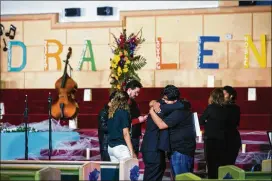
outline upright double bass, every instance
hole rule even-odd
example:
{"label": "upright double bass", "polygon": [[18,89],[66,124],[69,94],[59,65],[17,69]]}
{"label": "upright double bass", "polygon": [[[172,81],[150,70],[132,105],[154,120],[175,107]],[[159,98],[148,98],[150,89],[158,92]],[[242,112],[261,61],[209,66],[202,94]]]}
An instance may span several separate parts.
{"label": "upright double bass", "polygon": [[51,110],[52,117],[57,120],[61,119],[62,120],[67,120],[72,119],[76,117],[79,109],[78,105],[75,99],[75,94],[77,90],[78,86],[76,82],[69,76],[67,72],[67,68],[69,64],[69,60],[71,56],[72,52],[72,48],[70,46],[68,49],[68,53],[65,62],[65,66],[63,74],[55,83],[55,87],[58,91],[58,98],[56,102],[52,105]]}

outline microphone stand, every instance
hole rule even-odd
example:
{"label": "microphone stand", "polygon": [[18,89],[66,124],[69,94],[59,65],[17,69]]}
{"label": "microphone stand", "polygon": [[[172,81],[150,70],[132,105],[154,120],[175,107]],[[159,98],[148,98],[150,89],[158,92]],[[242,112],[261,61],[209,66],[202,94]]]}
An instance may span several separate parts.
{"label": "microphone stand", "polygon": [[27,94],[25,97],[25,109],[24,113],[25,129],[25,160],[28,160],[28,103]]}
{"label": "microphone stand", "polygon": [[51,113],[51,109],[52,99],[50,91],[49,93],[48,102],[49,118],[49,160],[51,160],[52,148],[52,125],[51,118],[52,120],[51,116],[52,117]]}

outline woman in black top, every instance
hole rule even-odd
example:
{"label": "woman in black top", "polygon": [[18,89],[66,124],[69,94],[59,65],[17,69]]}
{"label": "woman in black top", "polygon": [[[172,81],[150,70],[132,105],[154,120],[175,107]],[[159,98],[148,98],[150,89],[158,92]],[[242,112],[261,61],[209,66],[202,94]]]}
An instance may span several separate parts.
{"label": "woman in black top", "polygon": [[223,166],[225,161],[224,157],[225,157],[226,142],[225,139],[225,132],[226,122],[228,121],[227,116],[227,110],[224,105],[224,95],[222,89],[215,88],[212,92],[209,99],[209,103],[210,103],[200,118],[200,124],[205,126],[204,127],[205,130],[204,133],[205,157],[208,169],[208,179],[214,179],[218,178],[218,170],[219,166]]}
{"label": "woman in black top", "polygon": [[111,161],[118,162],[124,159],[134,157],[132,158],[137,158],[135,154],[132,146],[130,134],[129,129],[131,124],[130,121],[129,108],[128,101],[129,97],[127,93],[123,91],[118,91],[115,95],[111,102],[111,106],[109,107],[108,114],[108,136],[109,134],[108,140],[109,144],[108,149],[108,151]]}
{"label": "woman in black top", "polygon": [[108,152],[108,129],[107,125],[108,119],[108,110],[110,105],[110,101],[112,100],[115,95],[116,92],[112,92],[110,96],[109,101],[99,113],[98,118],[98,136],[99,140],[100,148],[101,161],[110,161],[110,158]]}
{"label": "woman in black top", "polygon": [[226,127],[225,135],[227,147],[226,162],[227,165],[234,165],[240,149],[241,145],[241,139],[240,134],[237,128],[238,128],[240,121],[240,108],[235,102],[237,95],[237,93],[235,89],[234,89],[230,86],[226,86],[222,89],[224,94],[226,107],[228,111],[228,121]]}

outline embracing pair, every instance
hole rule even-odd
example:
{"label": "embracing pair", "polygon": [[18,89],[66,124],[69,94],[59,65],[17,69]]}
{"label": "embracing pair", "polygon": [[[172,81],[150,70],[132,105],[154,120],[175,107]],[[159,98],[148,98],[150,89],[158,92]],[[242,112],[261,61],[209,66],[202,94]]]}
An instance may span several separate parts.
{"label": "embracing pair", "polygon": [[150,102],[150,108],[149,115],[147,119],[146,129],[141,149],[145,166],[144,177],[144,181],[157,180],[162,180],[166,166],[165,155],[168,155],[170,162],[173,180],[177,174],[179,174],[193,171],[194,161],[194,155],[196,147],[196,136],[193,117],[191,110],[191,106],[189,102],[180,98],[180,93],[178,88],[172,85],[169,85],[164,88],[160,99],[156,101],[154,100]]}

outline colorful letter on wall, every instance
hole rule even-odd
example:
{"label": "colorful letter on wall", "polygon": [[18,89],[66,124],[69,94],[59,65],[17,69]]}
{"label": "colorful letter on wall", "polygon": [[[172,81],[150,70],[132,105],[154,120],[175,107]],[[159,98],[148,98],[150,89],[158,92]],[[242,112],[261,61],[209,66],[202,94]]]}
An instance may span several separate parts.
{"label": "colorful letter on wall", "polygon": [[[82,53],[81,58],[78,65],[78,70],[81,70],[82,68],[82,66],[85,61],[87,62],[91,62],[91,69],[92,71],[96,71],[96,67],[94,57],[92,46],[91,42],[90,40],[86,40],[85,42],[85,46]],[[90,57],[85,57],[86,52],[87,48],[88,47],[90,53]]]}
{"label": "colorful letter on wall", "polygon": [[[8,46],[8,71],[11,72],[18,72],[24,69],[26,65],[26,47],[24,43],[20,41],[9,41]],[[22,59],[23,59],[21,66],[17,67],[13,67],[11,66],[12,62],[12,47],[14,46],[18,46],[22,47],[23,51],[23,55]]]}
{"label": "colorful letter on wall", "polygon": [[204,63],[203,60],[203,56],[209,56],[213,55],[213,51],[211,50],[204,50],[204,43],[207,42],[220,42],[220,37],[218,36],[200,36],[199,39],[198,44],[199,42],[198,49],[198,68],[203,69],[217,69],[219,68],[219,64],[217,63]]}
{"label": "colorful letter on wall", "polygon": [[162,52],[161,54],[162,50],[161,41],[161,37],[158,37],[157,41],[156,42],[156,56],[157,60],[156,65],[156,69],[177,69],[177,64],[175,63],[163,64],[162,61]]}
{"label": "colorful letter on wall", "polygon": [[244,66],[245,68],[249,68],[249,49],[250,47],[261,68],[266,68],[267,64],[266,55],[267,57],[266,50],[266,39],[265,35],[261,35],[260,39],[261,41],[261,56],[257,50],[256,46],[254,44],[250,35],[245,35],[245,51],[244,62]]}
{"label": "colorful letter on wall", "polygon": [[[63,50],[63,46],[58,40],[52,39],[48,39],[50,40],[45,40],[44,53],[45,51],[44,64],[44,70],[46,70],[47,71],[49,67],[48,61],[50,57],[56,58],[55,59],[57,63],[57,70],[61,70],[61,63],[60,54],[61,54]],[[58,47],[58,48],[57,52],[54,53],[50,53],[48,52],[48,48],[50,43],[53,43],[57,45]]]}

